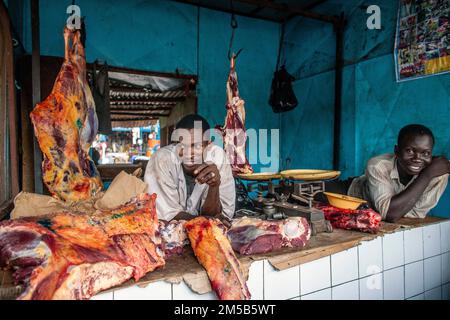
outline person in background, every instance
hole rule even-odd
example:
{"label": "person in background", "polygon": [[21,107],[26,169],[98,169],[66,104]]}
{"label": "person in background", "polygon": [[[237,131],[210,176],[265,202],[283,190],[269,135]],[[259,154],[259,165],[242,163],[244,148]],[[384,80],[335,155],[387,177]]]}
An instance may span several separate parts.
{"label": "person in background", "polygon": [[347,194],[349,195],[367,200],[372,207],[382,215],[383,220],[390,222],[395,222],[403,217],[414,218],[424,218],[431,209],[436,206],[448,183],[448,175],[450,171],[450,162],[445,156],[433,156],[433,148],[435,144],[435,139],[431,130],[420,124],[411,124],[402,128],[398,135],[397,144],[394,148],[394,154],[385,154],[369,159],[364,176],[352,179]]}
{"label": "person in background", "polygon": [[175,143],[161,148],[153,154],[148,163],[146,169],[144,179],[148,186],[148,192],[157,194],[156,205],[158,218],[165,221],[175,220],[188,220],[200,215],[206,215],[219,218],[228,225],[227,220],[233,217],[235,208],[235,185],[231,167],[227,161],[224,150],[211,142],[209,134],[210,127],[207,121],[201,116],[193,114],[184,117],[177,123],[174,131]]}

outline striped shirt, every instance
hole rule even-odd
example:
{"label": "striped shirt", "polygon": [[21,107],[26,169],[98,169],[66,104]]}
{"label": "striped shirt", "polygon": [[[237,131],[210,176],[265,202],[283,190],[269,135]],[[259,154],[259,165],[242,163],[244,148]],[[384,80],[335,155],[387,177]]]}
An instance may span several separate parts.
{"label": "striped shirt", "polygon": [[[348,191],[348,195],[364,199],[368,201],[370,205],[382,215],[383,220],[385,219],[390,205],[391,198],[406,189],[417,177],[416,174],[406,186],[401,183],[397,168],[397,159],[395,155],[391,154],[385,154],[369,159],[364,176],[354,179]],[[442,176],[433,178],[419,199],[414,206],[404,217],[413,218],[424,218],[431,209],[436,206],[448,183],[448,173]]]}

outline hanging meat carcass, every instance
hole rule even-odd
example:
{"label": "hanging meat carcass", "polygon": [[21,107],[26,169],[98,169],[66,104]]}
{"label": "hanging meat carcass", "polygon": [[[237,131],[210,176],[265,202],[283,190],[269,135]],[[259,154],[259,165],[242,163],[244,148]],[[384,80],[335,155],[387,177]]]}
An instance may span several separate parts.
{"label": "hanging meat carcass", "polygon": [[245,121],[246,115],[244,106],[245,102],[239,95],[237,74],[235,68],[235,61],[236,57],[233,53],[230,63],[230,69],[227,81],[226,89],[227,95],[227,102],[226,106],[227,112],[224,126],[216,126],[216,129],[220,132],[223,137],[224,149],[226,153],[234,174],[248,174],[253,172],[253,169],[249,163],[246,156],[246,147],[247,135],[245,129]]}
{"label": "hanging meat carcass", "polygon": [[158,234],[158,223],[155,206],[156,195],[141,194],[122,206],[112,210],[96,212],[92,215],[64,212],[45,217],[11,220],[0,222],[0,268],[14,270],[13,277],[17,283],[26,287],[18,299],[34,299],[38,300],[57,299],[87,299],[98,292],[123,283],[132,277],[137,280],[147,273],[165,265],[160,245],[161,240]]}
{"label": "hanging meat carcass", "polygon": [[86,68],[85,51],[80,39],[81,35],[80,30],[72,31],[66,28],[64,32],[65,54],[64,62],[54,84],[51,94],[42,102],[36,105],[30,116],[34,126],[34,131],[43,155],[42,171],[43,175],[43,181],[53,196],[68,202],[87,199],[95,195],[102,187],[102,182],[93,162],[88,155],[89,148],[96,135],[98,122],[95,110],[95,104],[86,77]]}
{"label": "hanging meat carcass", "polygon": [[225,227],[219,220],[202,217],[198,217],[186,222],[185,226],[191,245],[196,256],[201,265],[205,268],[211,283],[212,288],[216,293],[219,299],[224,300],[245,300],[250,299],[250,293],[247,287],[241,267],[225,234]]}
{"label": "hanging meat carcass", "polygon": [[231,242],[233,249],[243,255],[247,255],[265,253],[278,250],[283,247],[305,247],[309,240],[311,235],[311,229],[307,220],[301,217],[290,217],[286,219],[277,221],[268,221],[255,218],[245,217],[233,220],[232,227],[228,230],[227,235]]}

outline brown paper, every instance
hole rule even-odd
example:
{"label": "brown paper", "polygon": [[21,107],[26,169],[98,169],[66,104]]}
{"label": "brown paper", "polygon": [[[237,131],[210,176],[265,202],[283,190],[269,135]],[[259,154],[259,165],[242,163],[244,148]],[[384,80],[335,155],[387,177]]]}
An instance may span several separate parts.
{"label": "brown paper", "polygon": [[124,171],[121,171],[114,179],[108,189],[100,199],[95,202],[95,209],[112,209],[117,207],[125,203],[135,196],[139,194],[147,192],[148,188],[146,183],[132,175],[128,174]]}
{"label": "brown paper", "polygon": [[96,197],[90,199],[69,204],[50,196],[24,192],[19,193],[14,200],[14,208],[11,214],[11,219],[15,219],[27,217],[33,217],[46,215],[57,212],[66,211],[77,213],[85,213],[90,214],[94,212],[98,209],[113,209],[129,201],[130,199],[139,194],[147,192],[147,184],[134,176],[122,171],[112,182],[107,191],[99,193]]}
{"label": "brown paper", "polygon": [[[68,204],[60,200],[54,198],[50,196],[25,192],[21,192],[14,198],[14,208],[11,213],[11,219],[15,219],[27,217],[33,217],[51,214],[52,213],[64,211],[88,213],[93,213],[95,210],[94,203],[97,198]],[[102,194],[98,194],[99,198]]]}

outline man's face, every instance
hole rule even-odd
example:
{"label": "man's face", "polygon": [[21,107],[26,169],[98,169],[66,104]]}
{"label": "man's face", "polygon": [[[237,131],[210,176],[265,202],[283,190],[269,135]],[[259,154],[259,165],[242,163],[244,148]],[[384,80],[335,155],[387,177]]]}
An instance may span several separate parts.
{"label": "man's face", "polygon": [[181,159],[184,168],[189,172],[194,171],[197,167],[203,163],[203,153],[208,144],[208,141],[204,141],[202,131],[198,129],[190,129],[188,135],[184,135],[180,137],[180,141],[178,144],[178,153]]}
{"label": "man's face", "polygon": [[404,173],[411,176],[418,174],[432,162],[432,156],[433,142],[432,138],[428,135],[409,135],[404,138],[403,141],[400,141],[400,145],[395,147],[395,152],[398,159],[399,169]]}

